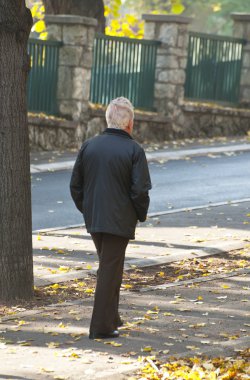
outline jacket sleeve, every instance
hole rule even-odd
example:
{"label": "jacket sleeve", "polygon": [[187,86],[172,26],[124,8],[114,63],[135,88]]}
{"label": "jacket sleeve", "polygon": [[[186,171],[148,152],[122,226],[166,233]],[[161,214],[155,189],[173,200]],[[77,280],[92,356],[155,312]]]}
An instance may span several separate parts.
{"label": "jacket sleeve", "polygon": [[150,176],[147,162],[144,150],[141,148],[135,155],[133,161],[132,174],[132,178],[131,191],[130,196],[138,218],[139,222],[144,222],[146,219],[150,199],[148,193],[148,191],[152,188]]}
{"label": "jacket sleeve", "polygon": [[70,190],[72,198],[78,210],[82,213],[83,213],[83,187],[84,183],[83,170],[83,164],[82,159],[83,149],[80,150],[73,168],[70,184]]}

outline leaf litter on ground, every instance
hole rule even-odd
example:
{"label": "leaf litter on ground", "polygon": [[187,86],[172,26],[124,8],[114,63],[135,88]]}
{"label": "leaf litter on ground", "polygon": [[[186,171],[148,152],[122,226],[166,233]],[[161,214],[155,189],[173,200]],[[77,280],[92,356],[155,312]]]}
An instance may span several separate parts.
{"label": "leaf litter on ground", "polygon": [[[194,279],[198,277],[207,277],[212,275],[229,273],[239,269],[249,268],[250,249],[250,245],[246,243],[246,247],[243,249],[217,255],[200,258],[187,259],[167,264],[142,268],[134,267],[124,272],[122,291],[137,291],[144,287],[179,282],[186,280]],[[96,276],[92,274],[87,274],[85,278],[61,283],[56,283],[51,285],[38,287],[34,287],[34,297],[33,301],[15,305],[11,307],[0,305],[0,318],[6,315],[15,314],[22,311],[51,304],[59,303],[93,297],[96,283]],[[228,285],[223,285],[221,289],[227,290]],[[201,298],[194,301],[202,302]],[[178,299],[172,302],[179,303]]]}
{"label": "leaf litter on ground", "polygon": [[186,358],[177,359],[173,357],[166,360],[158,358],[154,356],[141,357],[139,359],[141,363],[140,369],[134,375],[129,377],[128,380],[164,380],[168,379],[173,380],[245,380],[250,378],[250,366],[249,362],[250,354],[250,348],[243,350],[239,350],[240,352],[232,357],[217,357],[211,358],[206,356]]}

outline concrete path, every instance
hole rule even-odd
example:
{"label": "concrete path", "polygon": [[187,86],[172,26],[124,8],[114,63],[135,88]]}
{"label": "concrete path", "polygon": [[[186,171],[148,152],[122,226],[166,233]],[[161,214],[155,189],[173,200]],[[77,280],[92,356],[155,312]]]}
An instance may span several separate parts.
{"label": "concrete path", "polygon": [[250,346],[249,276],[248,274],[193,285],[173,287],[167,290],[154,290],[144,293],[122,292],[120,310],[126,325],[120,331],[120,337],[114,341],[107,340],[93,341],[88,340],[88,331],[93,299],[61,304],[3,318],[0,327],[0,379],[28,379],[33,380],[58,379],[62,380],[101,379],[112,380],[126,379],[139,367],[138,356],[156,355],[165,360],[171,360],[171,357],[192,357],[204,354],[211,356],[231,356]]}
{"label": "concrete path", "polygon": [[[243,248],[250,239],[250,201],[248,202],[236,203],[201,209],[188,210],[149,218],[147,222],[139,225],[136,232],[136,239],[129,244],[126,257],[125,268],[130,268],[135,265],[139,267],[168,263],[186,258],[201,257]],[[93,242],[83,226],[65,229],[53,230],[43,230],[34,234],[33,238],[35,273],[35,285],[43,285],[83,277],[89,272],[95,272],[98,265]],[[59,269],[63,266],[68,268],[68,273],[62,273]],[[52,269],[55,274],[50,274]]]}
{"label": "concrete path", "polygon": [[[93,303],[93,295],[81,300],[43,307],[34,310],[13,314],[0,320],[0,379],[27,380],[78,380],[85,379],[126,380],[139,366],[138,356],[156,355],[166,361],[174,357],[192,356],[205,354],[211,356],[230,356],[250,346],[249,333],[250,328],[249,289],[250,272],[246,267],[227,274],[223,278],[219,275],[187,281],[181,281],[158,287],[142,288],[140,292],[122,291],[120,311],[125,322],[118,339],[114,340],[89,341],[88,332]],[[249,246],[250,201],[196,210],[186,211],[149,218],[147,222],[138,227],[136,239],[129,244],[125,268],[135,265],[139,267],[172,262],[190,257],[202,257]],[[63,282],[70,279],[83,278],[97,268],[96,257],[93,244],[83,227],[36,233],[33,237],[34,243],[35,283],[41,285]],[[65,273],[60,272],[59,267],[68,268]]]}

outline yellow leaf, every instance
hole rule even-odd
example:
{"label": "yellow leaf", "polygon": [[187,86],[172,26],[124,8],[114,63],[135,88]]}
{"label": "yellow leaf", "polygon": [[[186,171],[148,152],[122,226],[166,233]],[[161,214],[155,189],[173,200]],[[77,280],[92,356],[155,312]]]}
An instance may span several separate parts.
{"label": "yellow leaf", "polygon": [[228,285],[221,285],[221,287],[225,289],[229,289],[231,287]]}
{"label": "yellow leaf", "polygon": [[55,289],[56,289],[60,288],[60,285],[56,283],[56,284],[51,285],[50,288]]}
{"label": "yellow leaf", "polygon": [[165,277],[165,273],[163,272],[159,272],[156,274],[160,277]]}
{"label": "yellow leaf", "polygon": [[86,289],[84,292],[88,294],[93,294],[94,292],[94,290],[89,288],[90,289]]}
{"label": "yellow leaf", "polygon": [[39,241],[41,240],[41,236],[39,234],[37,237],[38,242]]}
{"label": "yellow leaf", "polygon": [[[134,363],[131,361],[124,361],[119,364],[128,365]],[[136,380],[135,377],[134,379]]]}
{"label": "yellow leaf", "polygon": [[172,13],[177,14],[181,14],[185,9],[185,7],[181,4],[173,4],[171,9]]}
{"label": "yellow leaf", "polygon": [[145,347],[141,349],[141,351],[146,352],[151,352],[152,351],[152,347],[150,346],[145,346]]}
{"label": "yellow leaf", "polygon": [[81,287],[87,286],[86,285],[86,283],[84,282],[78,282],[77,285]]}
{"label": "yellow leaf", "polygon": [[18,322],[18,326],[26,325],[29,324],[29,323],[23,320],[19,320],[21,321],[15,321]]}
{"label": "yellow leaf", "polygon": [[36,22],[33,27],[32,30],[38,33],[44,32],[46,28],[45,23],[43,20],[40,20]]}
{"label": "yellow leaf", "polygon": [[65,328],[67,326],[61,322],[59,322],[61,323],[57,326],[61,328]]}
{"label": "yellow leaf", "polygon": [[147,314],[158,314],[158,311],[149,310],[148,309]]}
{"label": "yellow leaf", "polygon": [[93,268],[92,267],[91,265],[87,265],[86,268],[87,269],[89,270]]}
{"label": "yellow leaf", "polygon": [[104,7],[104,17],[108,17],[110,15],[111,11],[110,6],[109,8],[106,4]]}
{"label": "yellow leaf", "polygon": [[76,354],[78,353],[72,352],[70,356],[68,357],[72,358],[76,358],[76,359],[80,358],[80,355]]}
{"label": "yellow leaf", "polygon": [[125,284],[121,286],[124,288],[127,289],[133,288],[133,286],[129,284]]}
{"label": "yellow leaf", "polygon": [[35,18],[36,16],[36,14],[39,8],[39,6],[40,5],[37,4],[33,5],[31,9],[32,17]]}
{"label": "yellow leaf", "polygon": [[198,300],[203,300],[203,297],[202,296],[198,296],[197,299]]}
{"label": "yellow leaf", "polygon": [[42,32],[41,34],[40,32],[39,39],[43,40],[47,40],[48,38],[48,32]]}
{"label": "yellow leaf", "polygon": [[70,271],[70,268],[69,267],[61,266],[59,267],[59,271],[66,273]]}
{"label": "yellow leaf", "polygon": [[115,342],[111,345],[114,347],[118,347],[122,346],[122,343],[117,343]]}
{"label": "yellow leaf", "polygon": [[229,340],[235,340],[239,338],[239,336],[229,336],[229,338],[228,336]]}
{"label": "yellow leaf", "polygon": [[65,251],[60,249],[56,252],[59,254],[64,254],[65,252]]}

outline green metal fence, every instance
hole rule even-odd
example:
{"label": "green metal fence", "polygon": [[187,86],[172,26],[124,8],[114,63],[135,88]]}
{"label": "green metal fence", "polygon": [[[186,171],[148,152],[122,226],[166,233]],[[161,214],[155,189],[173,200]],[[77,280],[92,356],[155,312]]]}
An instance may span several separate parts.
{"label": "green metal fence", "polygon": [[28,80],[28,110],[34,112],[44,112],[44,113],[56,115],[58,111],[57,108],[57,98],[56,94],[57,90],[58,68],[59,48],[62,43],[55,41],[44,41],[36,39],[29,39],[28,48],[31,60],[31,69]]}
{"label": "green metal fence", "polygon": [[128,38],[107,36],[98,34],[95,39],[94,46],[94,54],[92,70],[90,98],[91,102],[107,105],[114,97],[124,96],[130,99],[136,108],[147,109],[153,109],[153,104],[156,58],[157,46],[161,43],[157,41],[132,39]]}
{"label": "green metal fence", "polygon": [[240,80],[242,63],[242,53],[245,40],[227,37],[223,37],[206,34],[191,32],[189,36],[188,58],[186,72],[185,97],[198,100],[217,101],[233,103],[238,103],[239,99]]}

